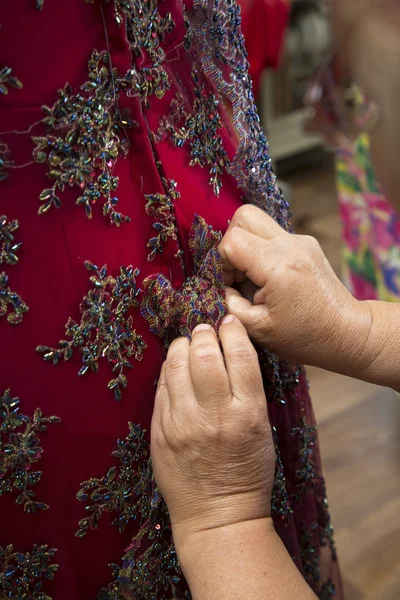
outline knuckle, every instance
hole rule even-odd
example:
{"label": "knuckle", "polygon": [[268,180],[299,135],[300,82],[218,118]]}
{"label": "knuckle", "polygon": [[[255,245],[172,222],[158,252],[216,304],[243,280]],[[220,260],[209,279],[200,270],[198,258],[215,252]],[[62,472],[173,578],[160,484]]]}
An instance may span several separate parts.
{"label": "knuckle", "polygon": [[230,347],[225,350],[225,355],[227,360],[238,362],[245,362],[245,361],[250,363],[255,362],[257,358],[257,354],[252,344],[249,342],[248,344],[244,343],[237,343],[233,346]]}
{"label": "knuckle", "polygon": [[316,238],[312,236],[304,236],[304,240],[306,243],[309,249],[314,253],[314,252],[318,252],[321,250],[320,245]]}
{"label": "knuckle", "polygon": [[243,223],[253,219],[255,217],[253,216],[258,216],[258,214],[259,210],[255,207],[251,205],[247,204],[243,204],[245,205],[240,206],[235,213],[234,218],[236,220],[241,223]]}
{"label": "knuckle", "polygon": [[171,355],[173,356],[168,356],[166,363],[166,371],[172,373],[181,372],[185,369],[186,365],[186,363],[183,359],[183,358],[177,355]]}
{"label": "knuckle", "polygon": [[193,350],[193,357],[196,363],[200,365],[204,365],[215,364],[219,357],[220,352],[218,346],[210,344],[202,343],[204,344],[198,344]]}

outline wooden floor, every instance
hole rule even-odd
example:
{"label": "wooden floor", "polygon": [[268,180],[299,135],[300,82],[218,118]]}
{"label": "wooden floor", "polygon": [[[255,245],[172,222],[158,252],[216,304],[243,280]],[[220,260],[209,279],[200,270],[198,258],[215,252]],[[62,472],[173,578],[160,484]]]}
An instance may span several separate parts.
{"label": "wooden floor", "polygon": [[[347,600],[400,600],[400,398],[391,391],[309,367],[308,372],[319,432],[325,476]],[[340,273],[340,225],[337,208],[332,161],[328,159],[311,169],[304,169],[282,178],[291,185],[291,202],[297,232],[312,234],[318,238],[336,272]]]}

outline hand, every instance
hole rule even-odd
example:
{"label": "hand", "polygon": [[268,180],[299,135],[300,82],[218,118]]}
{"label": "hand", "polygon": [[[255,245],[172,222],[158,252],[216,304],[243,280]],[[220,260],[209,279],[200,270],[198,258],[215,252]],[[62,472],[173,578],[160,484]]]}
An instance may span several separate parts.
{"label": "hand", "polygon": [[368,305],[356,301],[335,275],[316,240],[310,237],[293,235],[286,232],[271,218],[262,211],[252,206],[243,206],[236,213],[220,245],[219,250],[223,260],[225,281],[228,285],[239,284],[241,293],[229,287],[227,291],[227,300],[230,312],[239,318],[255,341],[294,363],[309,364],[343,372],[355,359],[360,360],[371,326],[371,315]]}
{"label": "hand", "polygon": [[192,341],[182,338],[173,342],[162,370],[157,392],[151,430],[151,452],[155,478],[169,509],[175,544],[179,555],[182,544],[197,533],[270,516],[270,500],[275,468],[275,456],[262,380],[257,355],[243,327],[235,317],[227,316],[221,326],[219,334],[224,356],[221,352],[217,336],[209,325],[200,325],[194,330]]}

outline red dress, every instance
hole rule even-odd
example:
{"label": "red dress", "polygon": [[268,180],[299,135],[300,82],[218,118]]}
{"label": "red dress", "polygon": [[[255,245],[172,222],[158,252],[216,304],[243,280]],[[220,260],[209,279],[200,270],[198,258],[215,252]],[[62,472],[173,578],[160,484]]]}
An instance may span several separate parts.
{"label": "red dress", "polygon": [[[147,439],[157,378],[170,340],[177,335],[189,335],[196,323],[208,321],[217,327],[226,310],[220,263],[215,247],[231,216],[243,200],[261,205],[286,228],[290,212],[275,183],[265,139],[260,129],[248,77],[237,7],[231,0],[197,1],[185,10],[180,0],[45,1],[15,0],[0,7],[0,207],[0,598],[68,599],[189,598],[173,547],[167,513],[152,478]],[[321,598],[340,598],[340,583],[319,461],[313,416],[303,370],[282,363],[268,352],[260,352],[277,449],[277,468],[273,502],[275,524],[297,565]],[[222,106],[226,100],[232,107],[235,131]]]}

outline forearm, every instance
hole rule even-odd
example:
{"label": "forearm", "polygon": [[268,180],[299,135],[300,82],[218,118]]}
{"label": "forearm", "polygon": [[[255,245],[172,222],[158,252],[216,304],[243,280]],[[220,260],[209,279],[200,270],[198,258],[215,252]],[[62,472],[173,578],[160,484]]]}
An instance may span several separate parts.
{"label": "forearm", "polygon": [[351,313],[347,313],[346,317],[332,336],[332,341],[329,352],[323,358],[323,364],[317,365],[358,379],[393,388],[400,392],[400,304],[373,301],[355,302]]}
{"label": "forearm", "polygon": [[266,518],[224,527],[210,531],[196,533],[192,540],[183,542],[177,552],[194,600],[294,600],[316,600],[316,597],[300,574],[275,531],[271,519]]}

